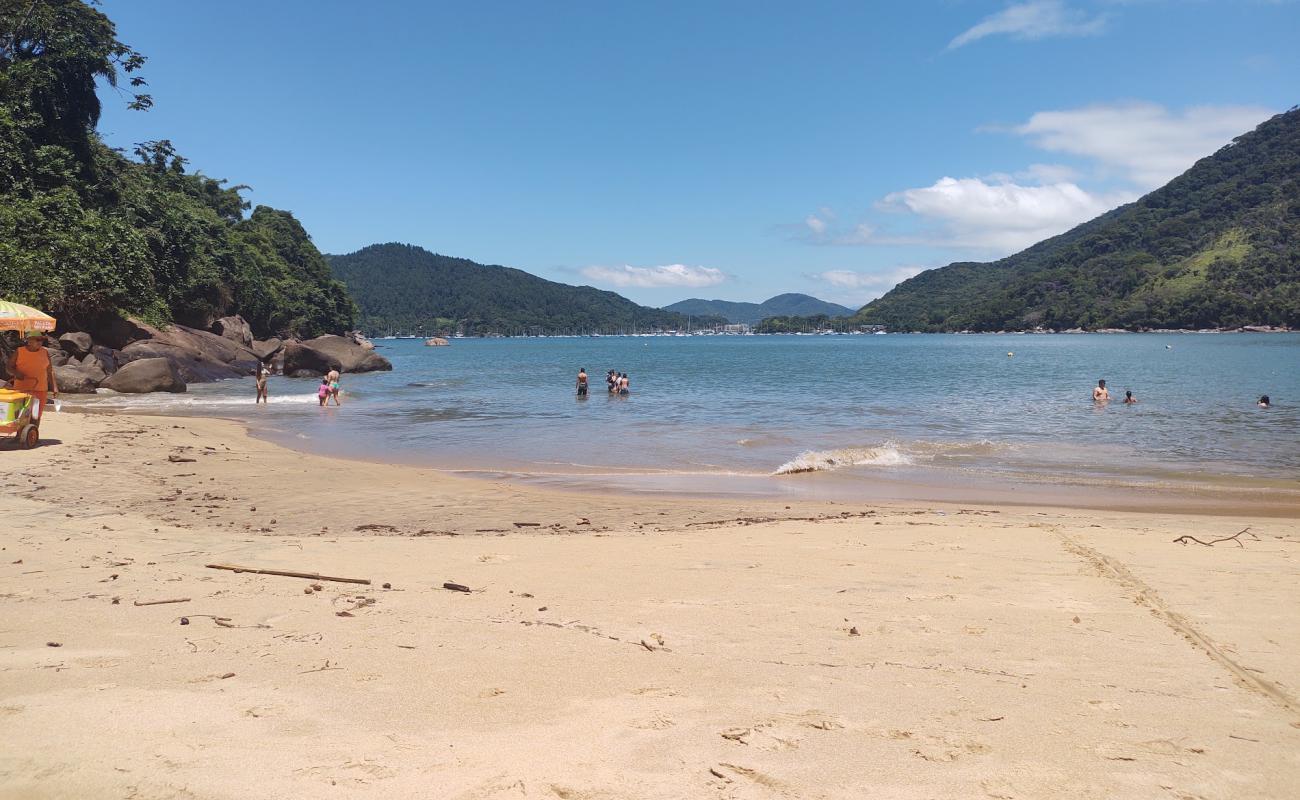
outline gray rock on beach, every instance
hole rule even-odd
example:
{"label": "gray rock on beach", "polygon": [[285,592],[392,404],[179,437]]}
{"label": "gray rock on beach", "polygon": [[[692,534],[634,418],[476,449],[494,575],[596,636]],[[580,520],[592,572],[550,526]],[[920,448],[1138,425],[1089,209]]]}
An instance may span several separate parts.
{"label": "gray rock on beach", "polygon": [[222,337],[235,342],[247,348],[251,348],[253,341],[252,331],[248,323],[239,315],[218,318],[211,326],[211,332]]}
{"label": "gray rock on beach", "polygon": [[71,358],[81,358],[88,354],[92,351],[93,344],[91,334],[83,332],[70,332],[60,336],[58,340],[59,348]]}
{"label": "gray rock on beach", "polygon": [[78,366],[69,364],[54,367],[55,380],[61,393],[74,394],[80,394],[95,393],[99,381]]}
{"label": "gray rock on beach", "polygon": [[119,368],[117,372],[101,385],[105,388],[124,393],[144,393],[161,391],[165,392],[182,393],[186,391],[186,384],[175,364],[167,358],[144,358],[130,362]]}
{"label": "gray rock on beach", "polygon": [[282,351],[283,362],[282,371],[284,375],[291,377],[318,377],[332,370],[342,371],[340,361],[326,353],[297,342],[287,342]]}
{"label": "gray rock on beach", "polygon": [[251,345],[251,349],[259,360],[265,362],[272,358],[282,350],[284,346],[284,342],[278,338],[273,338],[263,341],[254,340]]}
{"label": "gray rock on beach", "polygon": [[323,353],[339,362],[341,372],[352,373],[375,371],[388,371],[392,369],[391,362],[371,349],[366,348],[350,337],[333,335],[326,335],[302,342],[301,346]]}
{"label": "gray rock on beach", "polygon": [[255,375],[259,362],[258,358],[252,350],[224,337],[209,332],[177,325],[161,329],[139,323],[139,327],[149,334],[149,338],[131,342],[121,349],[117,356],[119,365],[149,358],[166,358],[174,364],[183,380],[187,382],[203,382]]}

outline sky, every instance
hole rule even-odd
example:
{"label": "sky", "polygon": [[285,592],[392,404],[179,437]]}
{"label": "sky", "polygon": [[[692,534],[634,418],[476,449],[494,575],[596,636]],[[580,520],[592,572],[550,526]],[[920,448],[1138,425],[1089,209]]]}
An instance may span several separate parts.
{"label": "sky", "polygon": [[293,211],[324,253],[342,253],[393,240],[476,261],[517,267],[552,280],[606,288],[653,307],[693,296],[757,302],[783,292],[803,292],[856,308],[924,268],[1002,257],[1143,195],[1270,116],[1300,103],[1300,2],[1285,0],[909,0],[866,2],[428,2],[309,0],[102,0],[123,41],[145,54],[153,110],[133,113],[107,88],[100,130],[110,145],[128,150],[137,142],[169,138],[196,172],[250,186],[249,201]]}

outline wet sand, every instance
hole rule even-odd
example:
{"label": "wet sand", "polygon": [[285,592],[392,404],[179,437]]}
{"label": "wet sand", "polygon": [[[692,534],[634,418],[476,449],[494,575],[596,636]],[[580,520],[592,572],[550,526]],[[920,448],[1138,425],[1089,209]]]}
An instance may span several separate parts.
{"label": "wet sand", "polygon": [[[237,423],[205,419],[60,414],[47,420],[45,448],[0,452],[0,510],[6,523],[0,558],[0,727],[0,797],[246,798],[251,797],[641,798],[894,797],[1284,798],[1300,791],[1300,524],[1292,517],[1091,510],[980,504],[841,502],[581,493],[306,455],[249,437]],[[368,579],[367,585],[209,569],[215,563]],[[1210,547],[1172,541],[1183,534],[1208,540],[1246,533]]]}

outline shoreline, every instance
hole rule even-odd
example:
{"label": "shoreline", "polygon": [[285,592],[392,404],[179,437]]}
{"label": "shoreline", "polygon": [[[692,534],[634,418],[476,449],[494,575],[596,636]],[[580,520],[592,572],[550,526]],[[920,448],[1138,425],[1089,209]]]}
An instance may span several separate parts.
{"label": "shoreline", "polygon": [[306,456],[401,469],[428,470],[447,477],[478,482],[508,481],[517,485],[570,494],[614,496],[626,499],[652,497],[701,501],[751,501],[767,497],[778,498],[771,502],[981,504],[1081,510],[1105,510],[1217,516],[1246,515],[1300,519],[1300,487],[1269,486],[1227,473],[1179,483],[1074,480],[1057,475],[1010,474],[982,481],[936,468],[913,468],[906,477],[883,471],[868,481],[833,471],[786,475],[774,473],[696,470],[690,471],[636,467],[610,469],[594,466],[584,470],[544,470],[535,465],[453,467],[449,465],[355,454],[340,455],[316,451],[286,435],[278,436],[257,430],[251,419],[231,416],[191,416],[168,414],[124,414],[110,409],[76,408],[70,413],[179,420],[219,420],[239,427],[250,438]]}
{"label": "shoreline", "polygon": [[[0,719],[25,735],[0,749],[0,797],[185,797],[208,800],[255,796],[405,797],[493,798],[1060,797],[1144,798],[1174,795],[1253,800],[1289,796],[1300,783],[1300,630],[1291,611],[1300,601],[1300,537],[1289,519],[976,504],[837,502],[585,494],[299,453],[251,436],[240,422],[212,419],[62,413],[46,421],[46,447],[0,452],[0,509],[11,532],[0,548]],[[209,563],[344,577],[369,585],[209,569]]]}

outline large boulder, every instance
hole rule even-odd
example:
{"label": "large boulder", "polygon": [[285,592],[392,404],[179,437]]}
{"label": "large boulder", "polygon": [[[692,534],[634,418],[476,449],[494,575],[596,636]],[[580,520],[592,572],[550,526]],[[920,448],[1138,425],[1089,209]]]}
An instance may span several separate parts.
{"label": "large boulder", "polygon": [[68,365],[54,367],[55,380],[60,392],[72,394],[95,393],[99,381],[78,366]]}
{"label": "large boulder", "polygon": [[61,349],[54,347],[45,347],[51,362],[52,366],[56,367],[66,365],[70,360],[69,355]]}
{"label": "large boulder", "polygon": [[341,372],[350,373],[392,370],[392,365],[388,360],[371,349],[364,348],[351,337],[332,335],[326,335],[300,343],[302,347],[311,349],[325,354],[339,362]]}
{"label": "large boulder", "polygon": [[282,374],[291,377],[319,377],[333,370],[343,371],[341,362],[336,358],[323,351],[298,342],[287,342],[282,349]]}
{"label": "large boulder", "polygon": [[252,350],[224,337],[209,332],[178,325],[173,325],[160,329],[140,324],[150,337],[129,343],[118,352],[117,359],[119,366],[138,360],[150,358],[166,358],[174,364],[182,379],[187,382],[205,382],[254,375],[260,362],[257,356]]}
{"label": "large boulder", "polygon": [[[102,382],[115,372],[117,368],[114,358],[104,352],[90,352],[79,363],[79,369],[98,383]],[[102,348],[95,347],[96,351]]]}
{"label": "large boulder", "polygon": [[59,348],[70,357],[80,359],[91,352],[93,344],[91,335],[84,332],[68,332],[58,338]]}
{"label": "large boulder", "polygon": [[101,386],[105,388],[124,393],[144,393],[161,391],[177,393],[186,392],[186,385],[176,365],[167,357],[137,359],[125,364]]}
{"label": "large boulder", "polygon": [[258,359],[264,362],[272,358],[284,348],[284,342],[277,338],[272,338],[264,341],[253,341],[251,345],[251,349]]}
{"label": "large boulder", "polygon": [[251,347],[253,340],[251,328],[241,316],[236,315],[219,318],[213,323],[210,330],[215,334],[235,342],[245,347]]}
{"label": "large boulder", "polygon": [[84,321],[79,327],[91,336],[94,342],[115,349],[120,349],[135,341],[151,338],[156,329],[136,319],[123,317],[113,312],[105,312]]}

